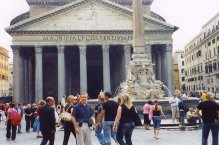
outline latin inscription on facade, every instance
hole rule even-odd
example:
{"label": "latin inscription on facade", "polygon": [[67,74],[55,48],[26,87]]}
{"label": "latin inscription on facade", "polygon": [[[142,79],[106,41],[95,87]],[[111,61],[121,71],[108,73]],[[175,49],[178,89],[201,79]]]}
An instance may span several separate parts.
{"label": "latin inscription on facade", "polygon": [[85,35],[87,36],[81,35],[76,36],[70,35],[56,35],[58,36],[54,35],[55,36],[50,35],[52,36],[43,36],[43,41],[77,41],[75,42],[82,41],[119,41],[117,40],[125,41],[129,41],[133,39],[133,37],[128,35],[120,36],[122,35],[98,35],[100,36],[94,35]]}

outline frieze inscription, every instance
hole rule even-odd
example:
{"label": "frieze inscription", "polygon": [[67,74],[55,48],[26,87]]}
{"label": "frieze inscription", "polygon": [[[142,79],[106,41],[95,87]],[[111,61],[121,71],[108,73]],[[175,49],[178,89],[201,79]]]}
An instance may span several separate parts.
{"label": "frieze inscription", "polygon": [[60,35],[62,36],[58,35],[53,35],[55,36],[43,36],[43,41],[115,41],[119,40],[122,41],[129,41],[133,39],[133,37],[128,35],[124,36],[118,35],[120,36],[116,35],[112,36],[104,35],[97,36],[93,35],[87,36],[80,35],[82,36],[65,35]]}

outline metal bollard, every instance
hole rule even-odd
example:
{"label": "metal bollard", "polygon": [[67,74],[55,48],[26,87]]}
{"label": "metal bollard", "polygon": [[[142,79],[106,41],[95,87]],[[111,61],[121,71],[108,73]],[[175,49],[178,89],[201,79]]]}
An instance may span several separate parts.
{"label": "metal bollard", "polygon": [[185,129],[185,115],[184,110],[180,109],[179,112],[180,117],[179,118],[179,129],[184,131]]}

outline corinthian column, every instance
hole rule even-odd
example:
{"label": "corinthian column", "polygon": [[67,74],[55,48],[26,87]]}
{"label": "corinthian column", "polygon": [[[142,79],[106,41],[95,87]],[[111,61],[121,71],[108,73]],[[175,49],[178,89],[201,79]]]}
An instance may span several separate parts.
{"label": "corinthian column", "polygon": [[13,98],[12,98],[14,103],[17,103],[15,104],[20,103],[24,103],[20,101],[22,100],[21,99],[22,95],[21,97],[20,82],[20,76],[21,78],[20,69],[20,51],[19,46],[11,46],[13,53]]}
{"label": "corinthian column", "polygon": [[87,92],[87,67],[86,52],[86,47],[85,45],[81,45],[79,46],[80,54],[80,92]]}
{"label": "corinthian column", "polygon": [[35,49],[35,102],[39,102],[39,100],[43,99],[43,70],[42,55],[42,47],[40,46],[36,46]]}
{"label": "corinthian column", "polygon": [[103,79],[104,91],[110,92],[111,90],[110,75],[110,66],[109,51],[109,45],[104,45],[102,46],[103,58]]}
{"label": "corinthian column", "polygon": [[61,102],[61,99],[64,94],[65,96],[65,63],[64,50],[64,46],[57,46],[58,54],[58,102]]}
{"label": "corinthian column", "polygon": [[127,70],[127,66],[131,60],[131,45],[124,45],[123,47],[124,51],[124,55],[125,67],[125,81],[127,78],[128,73]]}
{"label": "corinthian column", "polygon": [[172,49],[172,44],[167,44],[166,47],[166,61],[167,67],[166,65],[167,69],[167,73],[166,71],[167,77],[167,86],[172,93],[173,93],[174,89],[174,85],[173,72],[173,64]]}

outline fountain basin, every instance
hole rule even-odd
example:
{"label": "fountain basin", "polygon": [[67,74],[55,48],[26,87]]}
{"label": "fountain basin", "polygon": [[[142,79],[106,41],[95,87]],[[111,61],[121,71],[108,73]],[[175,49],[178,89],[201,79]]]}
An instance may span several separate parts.
{"label": "fountain basin", "polygon": [[[159,101],[159,105],[161,105],[163,109],[163,111],[167,118],[171,118],[171,108],[169,103],[170,97],[165,97],[164,99],[160,100]],[[199,102],[199,100],[200,99],[191,97],[189,98],[185,100],[184,99],[185,113],[186,113],[190,107],[195,108],[196,108]],[[132,101],[134,105],[138,111],[139,114],[143,114],[143,107],[145,104],[147,100],[134,100]],[[98,104],[96,99],[94,100],[88,100],[88,102],[92,107],[94,110],[94,107]]]}

